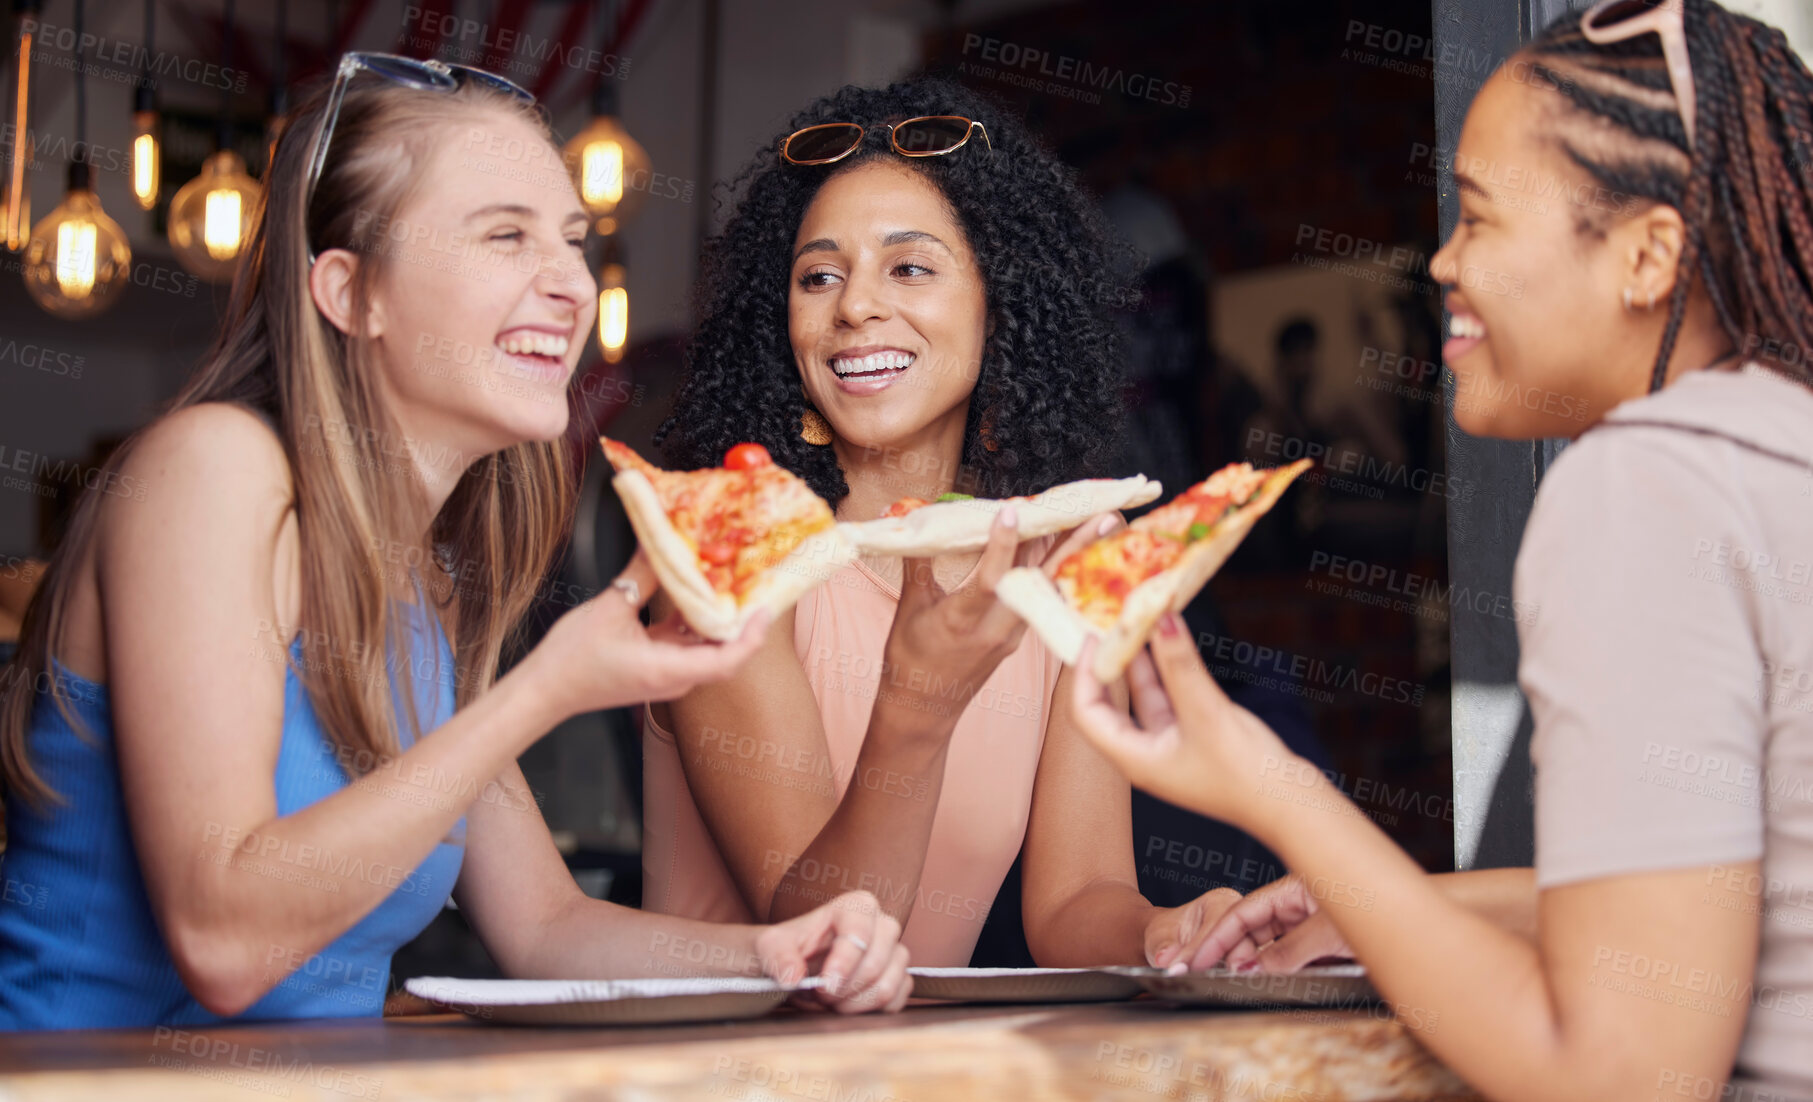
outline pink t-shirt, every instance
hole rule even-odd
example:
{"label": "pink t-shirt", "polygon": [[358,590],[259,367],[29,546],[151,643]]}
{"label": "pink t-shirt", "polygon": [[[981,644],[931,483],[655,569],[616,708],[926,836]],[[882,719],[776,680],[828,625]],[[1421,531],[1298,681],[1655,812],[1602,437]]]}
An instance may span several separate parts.
{"label": "pink t-shirt", "polygon": [[1813,1097],[1813,390],[1752,367],[1742,372],[1696,372],[1655,395],[1624,403],[1560,456],[1540,488],[1516,565],[1515,595],[1530,614],[1520,619],[1521,683],[1534,717],[1536,874],[1542,888],[1616,875],[1705,866],[1710,888],[1735,883],[1732,865],[1761,859],[1760,950],[1754,977],[1631,977],[1685,1000],[1715,984],[1724,992],[1751,984],[1751,1006],[1737,1064],[1738,1077]]}
{"label": "pink t-shirt", "polygon": [[[985,918],[1024,838],[1059,661],[1031,631],[975,695],[955,726],[917,897],[902,935],[916,966],[967,966]],[[849,783],[877,693],[885,690],[879,668],[900,593],[859,561],[802,598],[794,613],[795,649],[817,702],[831,760],[824,764],[762,756],[753,738],[747,747],[721,745],[705,767],[734,769],[752,782],[804,788],[829,785],[840,800]],[[644,710],[644,909],[713,921],[746,923],[754,920],[695,805],[673,737]],[[879,887],[856,869],[801,868],[802,877],[826,894]],[[874,777],[864,781],[904,793],[927,785],[922,778]],[[785,855],[763,870],[764,884],[779,882],[798,855]]]}

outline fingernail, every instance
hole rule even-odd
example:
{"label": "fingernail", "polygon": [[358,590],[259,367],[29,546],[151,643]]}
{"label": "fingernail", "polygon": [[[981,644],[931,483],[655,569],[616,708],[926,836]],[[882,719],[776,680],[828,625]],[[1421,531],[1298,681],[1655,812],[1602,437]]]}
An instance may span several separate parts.
{"label": "fingernail", "polygon": [[1170,638],[1176,637],[1180,632],[1183,620],[1177,612],[1166,612],[1160,619],[1158,627],[1161,635]]}
{"label": "fingernail", "polygon": [[842,987],[844,981],[841,975],[834,973],[825,973],[824,980],[827,989],[833,994],[837,994]]}
{"label": "fingernail", "polygon": [[1017,511],[1015,506],[1010,504],[1004,507],[999,514],[999,518],[1004,527],[1011,528],[1017,528]]}
{"label": "fingernail", "polygon": [[1097,533],[1100,535],[1105,535],[1114,530],[1118,525],[1118,519],[1111,515],[1103,517],[1097,526]]}
{"label": "fingernail", "polygon": [[1259,963],[1256,959],[1244,962],[1233,969],[1237,974],[1247,974],[1255,971],[1260,967]]}
{"label": "fingernail", "polygon": [[1165,975],[1173,977],[1183,975],[1187,973],[1188,969],[1186,962],[1180,960],[1175,962],[1165,969]]}

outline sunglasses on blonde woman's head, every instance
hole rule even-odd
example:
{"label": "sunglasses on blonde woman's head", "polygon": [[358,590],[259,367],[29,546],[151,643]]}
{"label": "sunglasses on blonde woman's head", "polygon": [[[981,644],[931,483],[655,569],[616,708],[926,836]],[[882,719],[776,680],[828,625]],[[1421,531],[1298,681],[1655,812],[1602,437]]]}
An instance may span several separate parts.
{"label": "sunglasses on blonde woman's head", "polygon": [[[972,135],[979,132],[983,146],[993,153],[984,123],[959,116],[938,115],[918,117],[887,125],[890,143],[895,152],[908,157],[933,157],[951,153],[967,144]],[[866,132],[864,126],[849,122],[833,122],[802,128],[783,139],[780,145],[780,157],[795,165],[819,165],[833,163],[853,154],[861,145]]]}
{"label": "sunglasses on blonde woman's head", "polygon": [[[534,95],[508,79],[481,69],[432,59],[422,60],[387,53],[349,52],[341,57],[322,123],[312,140],[303,206],[306,211],[323,171],[328,150],[349,83],[359,72],[367,72],[390,82],[421,90],[453,91],[467,83],[475,83],[528,104],[539,106]],[[311,244],[308,255],[311,265],[316,257]]]}
{"label": "sunglasses on blonde woman's head", "polygon": [[1584,37],[1595,44],[1610,45],[1652,32],[1658,35],[1690,151],[1694,148],[1696,113],[1695,88],[1686,41],[1683,0],[1605,0],[1589,10],[1582,18],[1580,26]]}

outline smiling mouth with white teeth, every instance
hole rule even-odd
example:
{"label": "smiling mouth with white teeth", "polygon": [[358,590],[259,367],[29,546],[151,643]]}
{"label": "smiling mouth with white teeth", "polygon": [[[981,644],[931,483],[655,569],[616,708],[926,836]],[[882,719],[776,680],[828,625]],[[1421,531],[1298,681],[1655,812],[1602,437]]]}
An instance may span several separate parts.
{"label": "smiling mouth with white teeth", "polygon": [[1450,335],[1455,338],[1466,339],[1483,338],[1486,334],[1486,329],[1482,321],[1469,315],[1456,314],[1451,316],[1450,323]]}
{"label": "smiling mouth with white teeth", "polygon": [[845,379],[860,378],[878,378],[905,370],[913,364],[917,357],[913,354],[899,351],[882,351],[859,357],[834,356],[827,361],[837,377]]}
{"label": "smiling mouth with white teeth", "polygon": [[519,332],[501,337],[495,342],[497,348],[507,354],[541,357],[556,360],[563,360],[570,348],[570,339],[564,335],[542,332]]}

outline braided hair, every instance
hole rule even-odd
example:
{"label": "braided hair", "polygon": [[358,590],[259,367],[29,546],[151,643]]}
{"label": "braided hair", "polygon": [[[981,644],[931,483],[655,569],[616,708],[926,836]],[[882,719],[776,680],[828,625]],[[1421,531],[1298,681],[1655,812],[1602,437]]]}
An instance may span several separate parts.
{"label": "braided hair", "polygon": [[1678,337],[1693,281],[1702,279],[1727,337],[1747,355],[1758,349],[1789,347],[1798,351],[1791,373],[1813,386],[1807,358],[1813,351],[1813,79],[1780,30],[1731,12],[1711,0],[1684,0],[1684,24],[1696,95],[1696,133],[1692,149],[1675,100],[1658,35],[1646,34],[1603,46],[1585,39],[1576,14],[1556,20],[1525,50],[1537,74],[1560,91],[1564,105],[1562,147],[1571,160],[1612,191],[1672,206],[1681,212],[1688,233],[1650,388],[1660,389]]}
{"label": "braided hair", "polygon": [[[802,442],[799,429],[806,404],[789,337],[788,302],[794,234],[818,189],[835,173],[879,157],[918,172],[935,186],[954,212],[977,259],[991,321],[967,419],[957,489],[987,496],[1025,495],[1069,479],[1101,474],[1115,453],[1122,416],[1122,376],[1110,311],[1130,294],[1109,262],[1114,253],[1104,222],[1071,171],[1038,145],[1019,120],[982,95],[945,80],[922,77],[879,89],[848,86],[809,105],[756,154],[731,187],[741,194],[722,231],[706,243],[696,298],[700,317],[687,352],[687,371],[672,413],[655,436],[676,468],[710,466],[739,441],[755,441],[834,505],[849,491],[833,449]],[[889,152],[883,122],[925,115],[956,115],[983,120],[994,152],[984,153],[979,140],[949,156],[909,159]],[[862,149],[832,166],[812,167],[783,163],[777,153],[780,137],[804,127],[834,121],[856,121],[868,128]]]}

